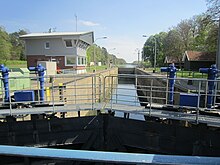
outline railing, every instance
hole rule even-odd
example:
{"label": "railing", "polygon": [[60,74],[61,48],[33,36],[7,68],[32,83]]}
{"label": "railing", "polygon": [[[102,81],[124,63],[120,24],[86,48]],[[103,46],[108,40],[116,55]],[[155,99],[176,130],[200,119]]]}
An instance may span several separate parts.
{"label": "railing", "polygon": [[[104,163],[125,164],[182,164],[186,165],[199,164],[209,165],[216,164],[220,164],[220,157],[191,156],[186,156],[170,155],[148,154],[127,153],[117,152],[112,152],[94,151],[76,150],[60,149],[42,148],[28,147],[16,146],[12,146],[0,145],[0,156],[13,156],[25,158],[23,163],[25,164],[26,159],[26,165],[30,158],[37,158],[34,163],[46,164],[46,160],[44,163],[38,159],[48,159],[50,160],[48,164],[53,164],[58,161],[64,163],[62,162],[68,161],[69,164],[71,160],[75,162],[75,161],[92,162]],[[22,163],[22,159],[19,159],[21,163]]]}
{"label": "railing", "polygon": [[[46,113],[53,113],[61,111],[63,112],[67,111],[71,111],[71,109],[76,110],[93,110],[97,108],[95,104],[101,101],[103,94],[102,81],[101,83],[102,76],[98,76],[94,74],[89,75],[85,74],[81,74],[79,75],[65,75],[49,76],[45,76],[44,81],[45,81],[44,86],[44,94],[45,96],[43,100],[44,101],[40,100],[40,92],[41,88],[38,81],[39,77],[35,76],[31,77],[22,77],[23,78],[15,77],[9,77],[9,98],[9,102],[4,102],[5,92],[6,92],[2,84],[2,88],[0,92],[1,107],[0,114],[5,115],[12,115],[19,114],[19,112],[25,113],[27,114],[33,112],[37,113],[39,109],[41,114],[43,110]],[[31,84],[29,87],[22,89],[21,88],[17,89],[10,89],[10,82],[13,80],[19,83],[19,79],[23,79],[28,78],[31,80]],[[35,98],[28,98],[28,100],[17,101],[14,97],[15,93],[21,91],[25,93],[30,91],[34,92]],[[29,95],[25,97],[30,97]]]}
{"label": "railing", "polygon": [[[129,113],[135,112],[144,115],[163,117],[168,117],[161,114],[159,115],[159,110],[168,110],[171,108],[175,108],[178,114],[169,114],[169,118],[178,119],[178,115],[182,115],[182,119],[186,121],[185,115],[189,116],[188,120],[194,121],[197,123],[201,122],[200,114],[199,111],[204,110],[218,111],[218,100],[220,93],[218,88],[219,80],[214,81],[215,89],[210,92],[207,79],[197,79],[175,78],[175,87],[173,91],[170,90],[169,83],[169,78],[165,76],[133,75],[113,75],[104,77],[100,75],[90,74],[92,75],[82,74],[78,75],[68,75],[46,76],[45,81],[44,90],[45,96],[43,101],[39,99],[40,91],[39,93],[40,87],[38,81],[38,77],[29,77],[31,80],[31,86],[23,89],[9,89],[9,98],[10,96],[9,102],[4,102],[4,94],[5,92],[3,86],[0,92],[1,105],[0,115],[6,116],[11,115],[33,114],[48,113],[66,112],[88,110],[108,110],[112,111],[119,110],[125,111]],[[34,100],[22,101],[17,101],[13,97],[18,90],[27,91],[34,91],[36,97]],[[28,77],[9,77],[9,87],[11,80],[18,81]],[[212,98],[213,100],[212,107],[207,109],[207,98]],[[134,84],[131,86],[120,86],[121,79],[127,82],[125,83]],[[170,104],[170,95],[173,95],[174,104]]]}
{"label": "railing", "polygon": [[[212,90],[209,89],[208,83],[212,82],[205,79],[201,79],[175,78],[175,87],[173,91],[170,90],[169,81],[170,79],[166,76],[161,76],[133,75],[118,75],[116,76],[109,76],[105,78],[111,79],[115,79],[115,83],[111,83],[108,85],[104,85],[105,88],[111,90],[112,95],[109,97],[105,97],[105,102],[109,103],[107,104],[106,109],[113,111],[117,110],[122,111],[128,113],[137,113],[149,116],[151,115],[163,118],[168,118],[178,120],[185,120],[192,121],[197,123],[201,122],[215,124],[218,123],[218,118],[205,117],[205,120],[203,120],[204,115],[199,112],[214,112],[217,116],[218,108],[218,98],[220,94],[218,88],[219,80],[213,81],[215,88]],[[130,86],[129,88],[117,86],[117,82],[121,79],[129,79],[133,81],[134,86],[131,90]],[[213,99],[211,108],[207,108],[207,99],[211,99],[209,98]],[[174,104],[169,104],[170,95],[173,95],[173,100]],[[163,115],[162,111],[166,111],[167,115]],[[125,91],[123,93],[119,92],[121,90]],[[132,105],[130,100],[133,100]],[[211,122],[215,120],[215,123]]]}

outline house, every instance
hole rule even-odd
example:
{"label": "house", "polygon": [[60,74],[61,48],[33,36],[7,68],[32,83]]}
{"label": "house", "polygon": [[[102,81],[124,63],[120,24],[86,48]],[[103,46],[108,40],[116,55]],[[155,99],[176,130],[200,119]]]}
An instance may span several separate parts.
{"label": "house", "polygon": [[28,67],[32,66],[36,66],[38,61],[55,61],[57,64],[57,68],[60,69],[68,69],[85,70],[86,63],[86,51],[89,46],[94,43],[94,36],[93,32],[53,32],[49,33],[33,33],[25,35],[19,37],[25,41],[25,52],[27,59],[27,63]]}
{"label": "house", "polygon": [[210,67],[211,65],[216,63],[216,53],[212,52],[211,53],[209,52],[190,51],[186,51],[183,56],[184,68],[186,70],[198,71],[200,67],[201,68]]}
{"label": "house", "polygon": [[183,64],[184,65],[182,61],[182,58],[180,61],[178,57],[166,56],[164,62],[166,65],[167,63],[167,67],[168,66],[173,63],[174,63],[175,67],[179,68],[183,68]]}

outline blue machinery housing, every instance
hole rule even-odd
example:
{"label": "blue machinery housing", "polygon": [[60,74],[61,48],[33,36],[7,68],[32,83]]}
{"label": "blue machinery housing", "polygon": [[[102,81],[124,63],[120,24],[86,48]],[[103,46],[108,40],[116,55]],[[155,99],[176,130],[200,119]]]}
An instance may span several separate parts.
{"label": "blue machinery housing", "polygon": [[44,80],[45,76],[44,78],[45,72],[46,69],[40,64],[39,64],[35,67],[29,67],[29,70],[32,71],[36,71],[38,73],[40,85],[40,101],[44,101]]}
{"label": "blue machinery housing", "polygon": [[[216,69],[216,65],[213,65],[209,68],[201,68],[199,69],[200,73],[204,73],[208,74],[208,89],[207,104],[207,108],[210,109],[213,105],[213,95],[215,88],[215,81],[217,77],[218,72],[219,72],[217,68]],[[163,67],[161,68],[161,72],[165,72],[169,73],[169,98],[168,103],[172,105],[174,101],[174,89],[176,74],[177,69],[176,68],[174,65],[175,64],[170,64],[169,67]],[[195,102],[196,104],[198,97],[197,95],[197,98],[195,94],[189,94],[187,95],[183,94],[185,95],[180,95],[180,97],[185,97],[180,99],[182,102],[182,105],[184,105],[185,101],[183,101],[182,100],[187,100],[187,102],[192,99],[196,100],[192,102]]]}
{"label": "blue machinery housing", "polygon": [[4,101],[7,102],[9,102],[9,86],[8,81],[9,75],[8,71],[9,73],[9,69],[2,64],[0,66],[0,72],[2,73],[2,77],[3,79],[2,80],[4,85],[5,93]]}

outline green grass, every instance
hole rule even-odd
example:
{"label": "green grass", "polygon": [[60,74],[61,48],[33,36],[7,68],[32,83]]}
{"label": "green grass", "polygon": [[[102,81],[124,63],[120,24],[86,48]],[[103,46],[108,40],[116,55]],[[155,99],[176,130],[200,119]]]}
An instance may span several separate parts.
{"label": "green grass", "polygon": [[106,70],[107,68],[108,67],[104,65],[102,66],[94,66],[86,67],[86,71],[91,73],[92,72],[95,70],[97,71]]}
{"label": "green grass", "polygon": [[4,62],[6,61],[0,61],[0,64],[4,64],[6,67],[11,68],[27,68],[27,61],[13,60],[8,61]]}
{"label": "green grass", "polygon": [[190,78],[207,78],[207,74],[203,74],[199,72],[185,71],[177,71],[177,77]]}

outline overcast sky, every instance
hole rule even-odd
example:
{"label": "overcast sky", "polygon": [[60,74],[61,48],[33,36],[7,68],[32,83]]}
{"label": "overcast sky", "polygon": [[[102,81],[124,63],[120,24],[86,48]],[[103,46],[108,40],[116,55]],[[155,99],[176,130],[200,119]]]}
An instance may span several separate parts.
{"label": "overcast sky", "polygon": [[137,60],[137,52],[135,51],[137,48],[141,49],[146,39],[141,36],[144,35],[153,35],[162,31],[168,31],[169,28],[178,24],[181,20],[190,18],[194,15],[200,14],[206,11],[206,0],[0,0],[0,26],[4,26],[7,32],[14,32],[20,29],[27,29],[31,32],[47,32],[50,28],[54,28],[59,32],[64,32],[76,31],[76,23],[75,14],[77,17],[77,27],[78,31],[94,31],[95,37],[96,38],[107,36],[107,39],[100,39],[96,41],[96,44],[102,47],[106,47],[109,52],[116,55],[118,57],[124,58],[128,63]]}

